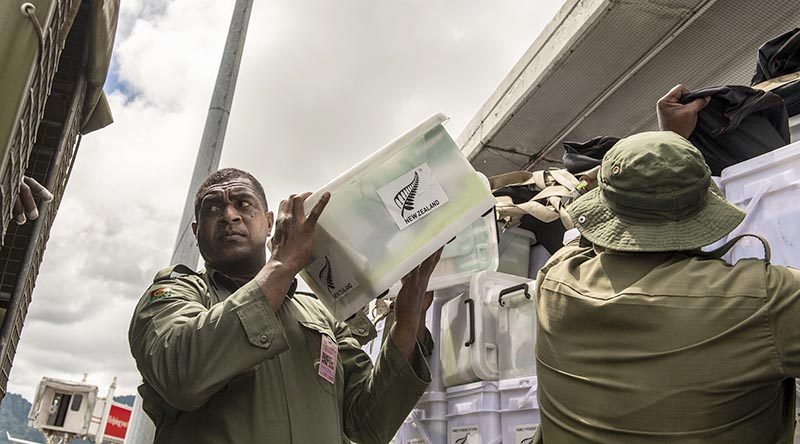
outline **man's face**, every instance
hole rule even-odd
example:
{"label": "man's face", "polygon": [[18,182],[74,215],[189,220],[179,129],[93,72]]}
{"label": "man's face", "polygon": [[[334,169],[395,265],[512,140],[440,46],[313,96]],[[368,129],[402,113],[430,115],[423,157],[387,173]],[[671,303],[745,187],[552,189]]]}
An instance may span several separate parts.
{"label": "man's face", "polygon": [[208,263],[221,269],[258,260],[265,256],[265,244],[272,226],[273,216],[271,212],[267,212],[255,191],[253,184],[247,178],[236,178],[210,187],[202,197],[196,223],[193,226],[201,254]]}

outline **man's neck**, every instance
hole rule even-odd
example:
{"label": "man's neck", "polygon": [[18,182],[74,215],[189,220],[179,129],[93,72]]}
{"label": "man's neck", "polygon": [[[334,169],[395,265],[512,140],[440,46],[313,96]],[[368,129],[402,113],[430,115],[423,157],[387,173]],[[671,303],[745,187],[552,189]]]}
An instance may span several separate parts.
{"label": "man's neck", "polygon": [[208,264],[216,270],[222,273],[240,285],[248,282],[254,278],[263,267],[265,265],[265,261],[260,264],[256,263],[244,264],[228,264],[221,266],[217,264]]}

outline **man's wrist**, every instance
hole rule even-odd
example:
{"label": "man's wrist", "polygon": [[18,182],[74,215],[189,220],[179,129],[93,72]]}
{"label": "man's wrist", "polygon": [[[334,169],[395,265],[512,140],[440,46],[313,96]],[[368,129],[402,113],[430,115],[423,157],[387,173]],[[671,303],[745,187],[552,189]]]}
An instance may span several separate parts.
{"label": "man's wrist", "polygon": [[270,259],[256,276],[255,279],[268,301],[276,313],[284,300],[294,278],[295,274],[291,269],[281,262],[276,260]]}

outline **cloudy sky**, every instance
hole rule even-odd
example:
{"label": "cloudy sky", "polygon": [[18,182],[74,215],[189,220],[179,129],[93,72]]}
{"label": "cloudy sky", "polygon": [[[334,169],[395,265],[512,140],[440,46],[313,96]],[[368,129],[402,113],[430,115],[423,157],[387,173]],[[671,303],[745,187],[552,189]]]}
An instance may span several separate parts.
{"label": "cloudy sky", "polygon": [[[159,269],[169,261],[232,9],[234,0],[123,0],[112,71],[106,85],[116,123],[85,138],[49,242],[9,384],[9,390],[30,397],[42,376],[80,380],[84,372],[104,391],[115,375],[119,380],[118,394],[132,394],[140,379],[127,349],[127,327],[134,305]],[[443,0],[437,1],[281,0],[255,2],[221,164],[251,170],[263,183],[272,204],[292,193],[313,191],[389,141],[438,111],[453,118],[446,126],[455,139],[563,3],[559,0]]]}

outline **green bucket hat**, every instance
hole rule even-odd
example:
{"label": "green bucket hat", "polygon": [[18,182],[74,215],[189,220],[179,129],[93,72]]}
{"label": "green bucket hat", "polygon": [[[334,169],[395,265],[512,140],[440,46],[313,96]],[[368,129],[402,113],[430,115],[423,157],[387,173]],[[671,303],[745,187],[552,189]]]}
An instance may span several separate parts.
{"label": "green bucket hat", "polygon": [[701,154],[690,142],[672,131],[642,133],[621,140],[604,156],[598,176],[598,187],[577,199],[567,209],[583,238],[599,246],[618,251],[639,252],[678,251],[695,250],[713,243],[727,235],[741,223],[745,214],[720,196],[710,177],[710,171]]}

